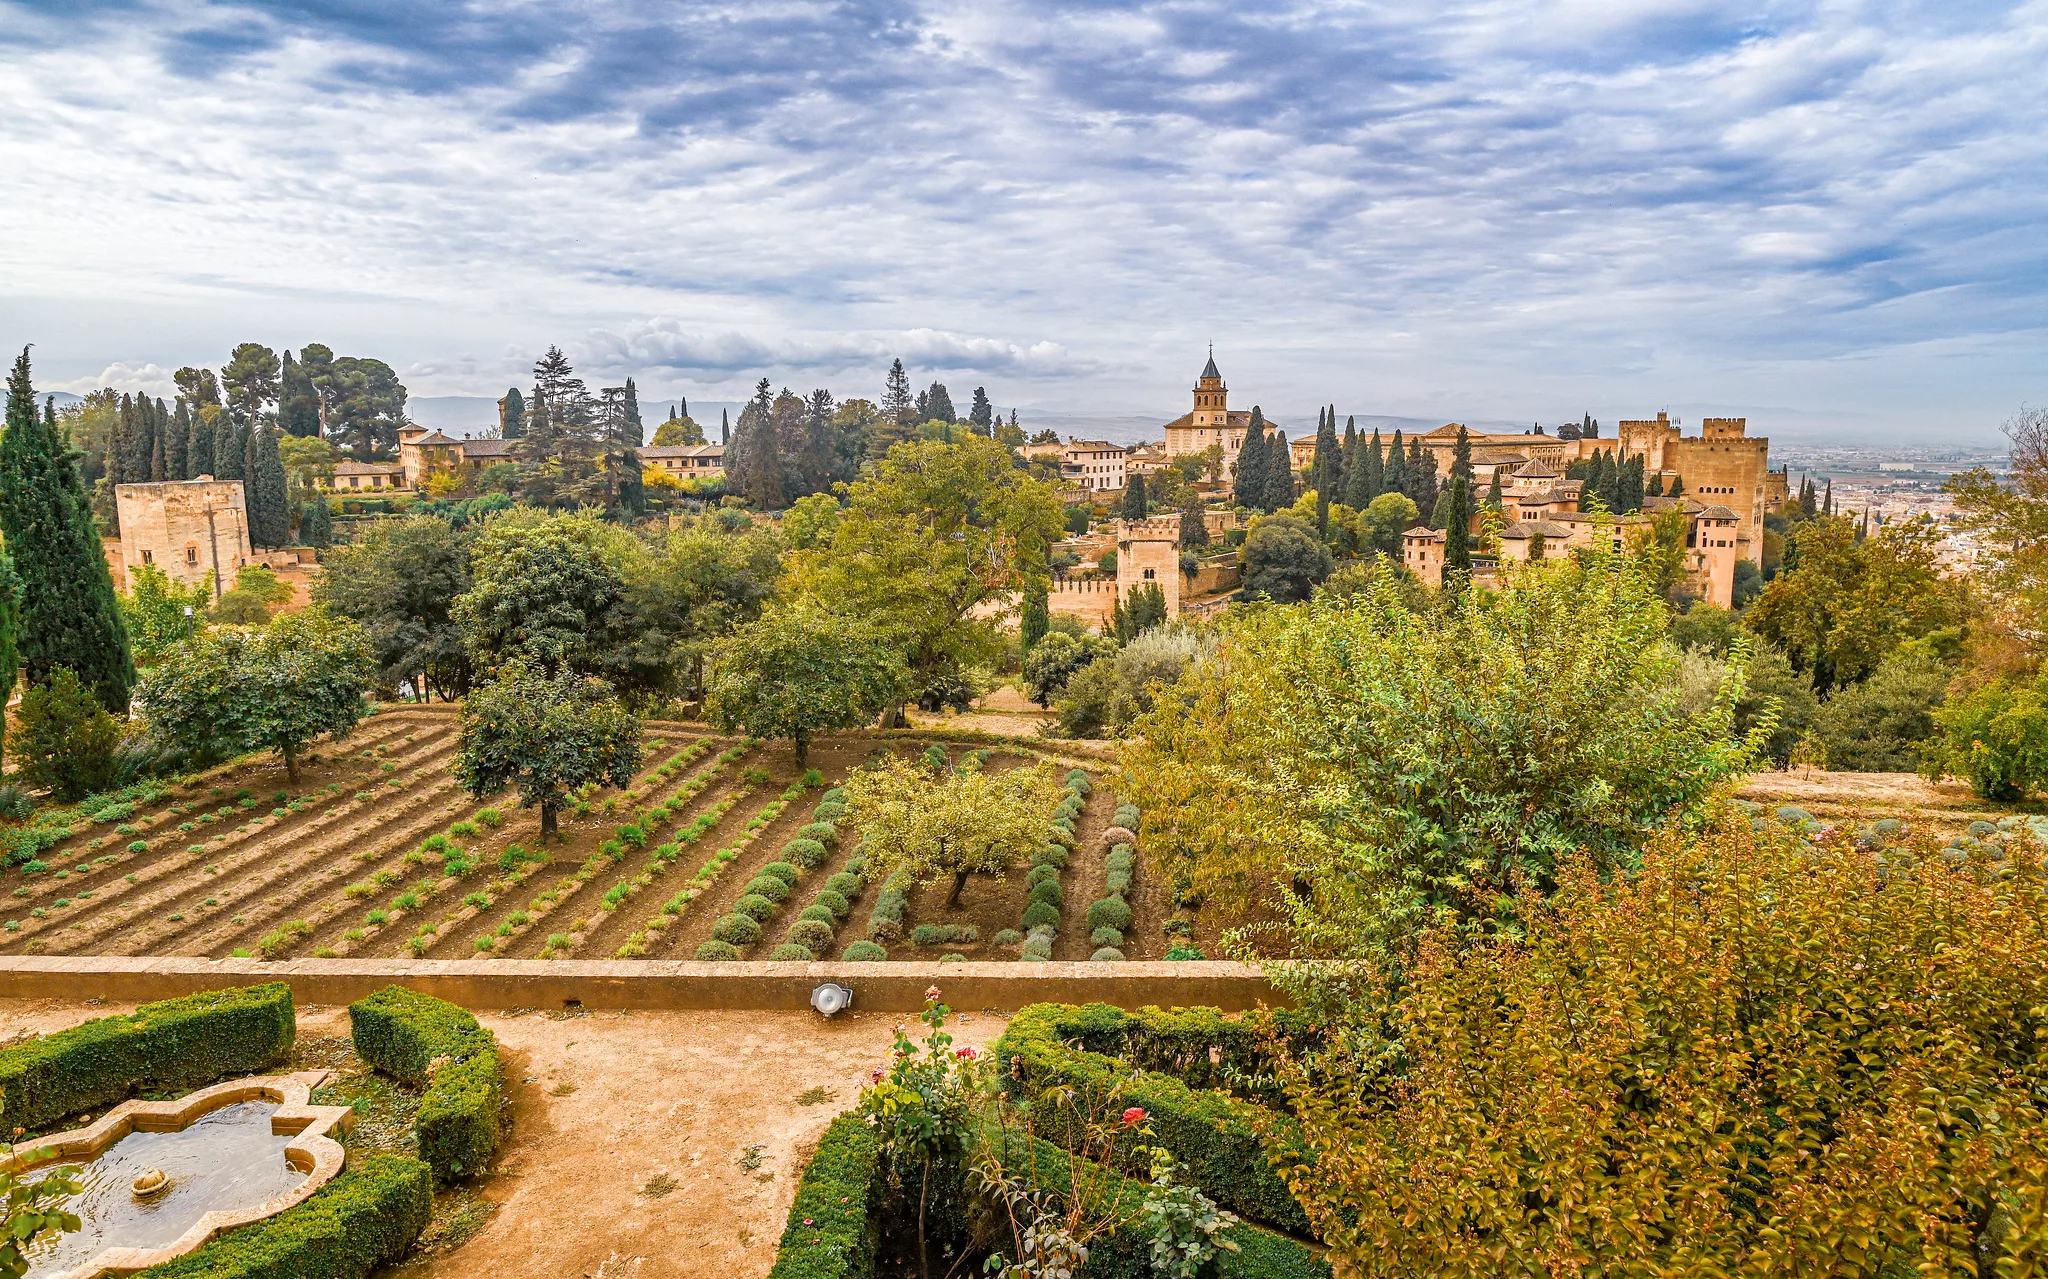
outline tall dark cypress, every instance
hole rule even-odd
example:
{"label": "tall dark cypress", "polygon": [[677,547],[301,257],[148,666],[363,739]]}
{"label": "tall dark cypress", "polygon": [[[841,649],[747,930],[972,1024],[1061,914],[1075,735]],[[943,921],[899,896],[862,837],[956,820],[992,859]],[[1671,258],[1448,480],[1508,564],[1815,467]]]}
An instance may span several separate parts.
{"label": "tall dark cypress", "polygon": [[1420,436],[1409,440],[1408,456],[1405,460],[1405,492],[1416,503],[1422,519],[1431,521],[1439,487],[1434,450],[1425,448]]}
{"label": "tall dark cypress", "polygon": [[215,480],[246,479],[245,460],[247,449],[247,431],[234,422],[230,414],[224,411],[215,420],[213,438],[213,464],[211,469]]}
{"label": "tall dark cypress", "polygon": [[282,466],[277,434],[274,430],[259,427],[251,436],[246,469],[245,496],[251,541],[256,547],[282,548],[290,542],[290,513],[285,470]]}
{"label": "tall dark cypress", "polygon": [[[0,708],[11,695],[18,675],[21,588],[19,579],[4,545],[0,545]],[[6,716],[0,713],[0,759],[5,757]]]}
{"label": "tall dark cypress", "polygon": [[1284,431],[1276,431],[1268,447],[1266,460],[1264,488],[1262,504],[1267,511],[1279,511],[1292,506],[1297,496],[1291,450]]}
{"label": "tall dark cypress", "polygon": [[1445,555],[1444,568],[1447,580],[1452,572],[1469,575],[1472,566],[1470,533],[1472,478],[1471,446],[1467,430],[1461,425],[1454,450],[1448,481],[1439,500],[1449,506],[1441,521],[1445,534]]}
{"label": "tall dark cypress", "polygon": [[1397,428],[1394,434],[1384,464],[1379,493],[1407,493],[1406,462],[1402,431]]}
{"label": "tall dark cypress", "polygon": [[192,418],[184,398],[179,396],[174,410],[166,416],[165,448],[165,479],[172,481],[182,481],[191,478],[187,468]]}
{"label": "tall dark cypress", "polygon": [[[198,406],[191,409],[191,425],[187,436],[186,463],[186,479],[196,479],[203,475],[212,475],[214,471],[215,424]],[[181,405],[186,401],[181,396]]]}
{"label": "tall dark cypress", "polygon": [[1378,430],[1376,428],[1369,439],[1361,439],[1358,454],[1347,482],[1347,504],[1358,510],[1364,510],[1381,491],[1384,463]]}
{"label": "tall dark cypress", "polygon": [[1348,416],[1342,444],[1340,475],[1334,488],[1338,500],[1348,502],[1350,479],[1357,466],[1360,453],[1360,439],[1355,426],[1355,417]]}
{"label": "tall dark cypress", "polygon": [[510,387],[502,402],[501,439],[515,440],[523,437],[525,421],[525,403],[519,387]]}
{"label": "tall dark cypress", "polygon": [[159,399],[151,405],[150,415],[152,448],[149,479],[153,483],[163,483],[168,477],[166,438],[168,423],[162,403]]}
{"label": "tall dark cypress", "polygon": [[69,666],[109,712],[125,714],[136,677],[125,629],[87,495],[83,490],[76,453],[63,445],[51,405],[37,418],[28,355],[25,347],[9,375],[5,435],[0,437],[0,525],[22,586],[18,647],[23,675],[32,682],[44,682],[56,666]]}
{"label": "tall dark cypress", "polygon": [[637,397],[637,389],[632,377],[625,380],[621,418],[617,426],[619,436],[617,443],[621,450],[619,458],[619,502],[622,509],[634,515],[640,514],[645,508],[644,484],[639,449],[645,441],[645,431]]}
{"label": "tall dark cypress", "polygon": [[1310,472],[1310,480],[1317,494],[1318,529],[1320,533],[1327,533],[1328,513],[1342,469],[1340,446],[1334,425],[1335,415],[1333,404],[1320,414]]}
{"label": "tall dark cypress", "polygon": [[1233,477],[1233,505],[1251,509],[1260,509],[1264,496],[1267,446],[1262,410],[1256,404],[1252,410],[1249,426],[1239,452]]}

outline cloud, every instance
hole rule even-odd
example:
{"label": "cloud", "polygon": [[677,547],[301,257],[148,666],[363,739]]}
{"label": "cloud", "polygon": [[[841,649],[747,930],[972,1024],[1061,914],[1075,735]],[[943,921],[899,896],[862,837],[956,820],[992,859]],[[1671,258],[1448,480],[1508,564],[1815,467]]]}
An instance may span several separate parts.
{"label": "cloud", "polygon": [[61,381],[39,380],[37,384],[41,391],[64,391],[80,395],[103,388],[164,398],[175,397],[178,392],[172,371],[150,362],[139,363],[117,362],[108,365],[97,375]]}
{"label": "cloud", "polygon": [[1041,0],[810,0],[676,6],[648,0],[427,0],[129,0],[96,6],[0,1],[0,165],[37,177],[0,246],[12,313],[68,386],[113,361],[216,362],[243,336],[382,354],[431,393],[498,393],[551,340],[602,376],[744,384],[761,375],[871,379],[897,355],[912,367],[1071,388],[1075,403],[1176,410],[1206,340],[1265,402],[1355,400],[1359,411],[1519,419],[1620,396],[1839,407],[1933,425],[2040,393],[2048,309],[2048,10],[2033,4],[1776,0],[1454,0],[1345,6],[1146,0],[1108,6]]}

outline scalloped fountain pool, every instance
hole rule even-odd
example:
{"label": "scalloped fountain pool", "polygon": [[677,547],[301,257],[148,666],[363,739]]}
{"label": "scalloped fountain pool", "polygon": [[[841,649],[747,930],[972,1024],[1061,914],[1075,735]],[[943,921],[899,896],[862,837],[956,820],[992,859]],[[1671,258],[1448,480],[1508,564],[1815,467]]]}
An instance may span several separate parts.
{"label": "scalloped fountain pool", "polygon": [[[83,1267],[104,1250],[119,1248],[161,1248],[172,1244],[210,1212],[251,1210],[303,1183],[310,1173],[289,1163],[284,1149],[298,1140],[293,1132],[273,1132],[272,1117],[281,1104],[269,1101],[240,1101],[208,1111],[178,1131],[133,1131],[88,1161],[41,1165],[29,1177],[32,1181],[60,1167],[78,1171],[84,1189],[63,1206],[81,1218],[81,1230],[38,1238],[29,1248],[28,1279],[54,1279]],[[138,1193],[134,1184],[154,1169],[168,1175],[169,1187],[151,1194]]]}

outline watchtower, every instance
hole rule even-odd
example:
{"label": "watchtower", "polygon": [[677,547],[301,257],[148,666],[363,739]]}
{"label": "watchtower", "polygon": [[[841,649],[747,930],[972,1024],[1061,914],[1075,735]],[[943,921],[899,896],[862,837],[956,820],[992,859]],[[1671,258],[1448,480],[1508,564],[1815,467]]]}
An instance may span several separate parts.
{"label": "watchtower", "polygon": [[1180,581],[1178,545],[1180,518],[1174,514],[1133,521],[1117,521],[1117,575],[1118,597],[1127,602],[1132,591],[1143,585],[1157,584],[1164,593],[1169,618],[1180,611]]}

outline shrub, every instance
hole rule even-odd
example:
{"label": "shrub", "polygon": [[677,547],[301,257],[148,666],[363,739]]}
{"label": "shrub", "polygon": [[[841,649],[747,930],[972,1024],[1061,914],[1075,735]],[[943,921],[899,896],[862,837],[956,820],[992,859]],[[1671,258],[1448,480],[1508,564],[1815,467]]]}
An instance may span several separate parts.
{"label": "shrub", "polygon": [[829,928],[837,924],[838,917],[828,906],[816,902],[806,906],[799,913],[798,920],[812,920],[823,923]]}
{"label": "shrub", "polygon": [[750,946],[760,939],[762,929],[760,923],[744,914],[731,914],[718,919],[711,930],[715,939],[737,946]]}
{"label": "shrub", "polygon": [[418,1160],[390,1154],[377,1154],[344,1171],[302,1203],[274,1217],[223,1235],[184,1256],[139,1272],[143,1279],[361,1279],[405,1254],[429,1222],[433,1204],[433,1178],[429,1166]]}
{"label": "shrub", "polygon": [[835,786],[825,791],[820,797],[819,803],[844,803],[846,798],[845,792],[842,787]]}
{"label": "shrub", "polygon": [[1049,960],[1052,954],[1052,939],[1041,936],[1032,936],[1023,943],[1021,954],[1024,959]]}
{"label": "shrub", "polygon": [[831,924],[814,920],[800,920],[791,925],[786,935],[788,941],[798,944],[812,951],[828,950],[834,939],[834,930]]}
{"label": "shrub", "polygon": [[769,1279],[864,1279],[875,1274],[880,1240],[880,1200],[885,1196],[879,1133],[856,1111],[848,1111],[829,1124],[798,1186]]}
{"label": "shrub", "polygon": [[758,894],[750,893],[743,896],[735,903],[734,912],[759,922],[764,922],[774,915],[776,908],[775,903],[766,897]]}
{"label": "shrub", "polygon": [[1206,953],[1196,946],[1184,944],[1176,944],[1169,948],[1164,957],[1167,961],[1195,961],[1206,960]]}
{"label": "shrub", "polygon": [[837,823],[843,819],[847,810],[844,802],[830,800],[819,803],[813,814],[816,821],[823,823]]}
{"label": "shrub", "polygon": [[913,944],[920,946],[930,946],[953,943],[973,943],[979,940],[978,928],[971,924],[922,924],[913,931]]}
{"label": "shrub", "polygon": [[782,854],[790,862],[807,869],[822,865],[827,858],[828,854],[825,844],[813,838],[800,838],[792,840],[783,847]]}
{"label": "shrub", "polygon": [[1076,768],[1071,770],[1065,775],[1064,783],[1067,788],[1084,797],[1092,794],[1092,783],[1087,773],[1083,769]]}
{"label": "shrub", "polygon": [[779,878],[764,873],[757,876],[747,884],[744,891],[749,894],[759,896],[778,903],[788,899],[791,889],[787,882]]}
{"label": "shrub", "polygon": [[1060,881],[1055,878],[1041,881],[1029,887],[1028,898],[1031,902],[1048,904],[1057,907],[1064,903],[1064,892]]}
{"label": "shrub", "polygon": [[296,1028],[290,988],[278,982],[239,989],[209,992],[142,1005],[132,1014],[100,1018],[0,1052],[0,1132],[20,1127],[33,1130],[80,1110],[100,1108],[126,1098],[133,1091],[176,1091],[231,1075],[259,1073],[289,1052]]}
{"label": "shrub", "polygon": [[1056,843],[1048,843],[1042,847],[1033,855],[1032,864],[1034,868],[1045,866],[1062,869],[1066,866],[1070,856],[1068,849]]}
{"label": "shrub", "polygon": [[1132,910],[1122,897],[1108,896],[1093,902],[1088,909],[1087,920],[1090,928],[1108,927],[1120,929],[1126,929],[1131,922]]}
{"label": "shrub", "polygon": [[1124,961],[1125,957],[1122,951],[1113,947],[1100,947],[1089,956],[1092,962],[1119,962]]}
{"label": "shrub", "polygon": [[798,867],[786,861],[773,861],[762,867],[757,875],[774,877],[791,886],[798,882],[802,873]]}
{"label": "shrub", "polygon": [[888,952],[883,946],[872,941],[863,940],[853,942],[844,949],[841,958],[849,962],[866,962],[887,960]]}
{"label": "shrub", "polygon": [[1032,901],[1023,913],[1021,922],[1027,931],[1039,925],[1058,925],[1061,915],[1058,907],[1042,901]]}
{"label": "shrub", "polygon": [[990,939],[993,945],[1006,947],[1020,945],[1024,940],[1024,934],[1014,929],[1002,929]]}
{"label": "shrub", "polygon": [[1099,927],[1092,930],[1090,937],[1091,946],[1099,947],[1121,947],[1125,939],[1123,934],[1119,929],[1108,927]]}
{"label": "shrub", "polygon": [[1103,832],[1101,837],[1104,845],[1113,849],[1116,845],[1136,845],[1136,834],[1131,830],[1122,826],[1112,825]]}
{"label": "shrub", "polygon": [[783,961],[798,961],[809,962],[815,958],[814,953],[806,946],[792,942],[787,942],[777,945],[768,957],[772,960]]}
{"label": "shrub", "polygon": [[1112,825],[1135,830],[1142,818],[1138,806],[1126,801],[1118,804],[1112,818]]}
{"label": "shrub", "polygon": [[849,903],[858,899],[861,893],[861,882],[856,874],[841,872],[832,876],[826,881],[825,890],[838,894]]}
{"label": "shrub", "polygon": [[1105,877],[1105,890],[1108,895],[1127,896],[1131,889],[1133,879],[1132,872],[1128,869],[1107,871]]}
{"label": "shrub", "polygon": [[1131,871],[1135,865],[1135,850],[1130,844],[1117,844],[1112,846],[1105,858],[1105,867],[1110,870]]}
{"label": "shrub", "polygon": [[838,839],[838,831],[835,824],[825,821],[815,821],[801,827],[797,833],[800,838],[813,840],[828,846],[836,844]]}
{"label": "shrub", "polygon": [[834,922],[844,918],[850,913],[851,904],[843,895],[828,888],[819,892],[814,898],[813,908],[821,907],[828,912]]}
{"label": "shrub", "polygon": [[741,957],[737,947],[728,942],[714,939],[705,941],[698,946],[694,957],[698,960],[735,960]]}
{"label": "shrub", "polygon": [[493,1037],[465,1009],[393,984],[350,1006],[352,1037],[358,1055],[373,1066],[413,1086],[425,1086],[416,1121],[420,1155],[443,1185],[484,1171],[497,1145],[502,1094],[502,1075]]}

